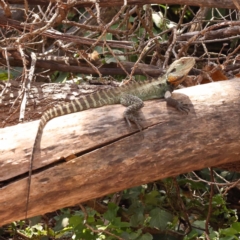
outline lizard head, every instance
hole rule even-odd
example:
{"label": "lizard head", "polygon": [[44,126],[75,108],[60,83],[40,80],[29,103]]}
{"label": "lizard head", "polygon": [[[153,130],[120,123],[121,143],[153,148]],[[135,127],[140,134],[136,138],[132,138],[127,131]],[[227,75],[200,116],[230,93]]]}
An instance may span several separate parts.
{"label": "lizard head", "polygon": [[183,57],[173,62],[168,69],[166,73],[167,78],[167,82],[174,88],[175,88],[184,81],[185,78],[189,72],[193,67],[195,64],[195,59],[192,57]]}

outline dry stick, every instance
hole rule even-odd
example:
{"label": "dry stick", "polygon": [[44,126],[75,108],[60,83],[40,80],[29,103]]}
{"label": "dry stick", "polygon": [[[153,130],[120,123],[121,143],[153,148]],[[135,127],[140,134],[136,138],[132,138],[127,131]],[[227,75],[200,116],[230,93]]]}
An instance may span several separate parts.
{"label": "dry stick", "polygon": [[232,61],[230,60],[231,56],[232,56],[239,51],[240,47],[240,45],[238,45],[238,47],[231,53],[229,53],[227,57],[225,63],[224,61],[224,66],[226,66],[228,62]]}
{"label": "dry stick", "polygon": [[96,10],[97,14],[96,19],[97,17],[97,22],[101,27],[102,25],[100,17],[100,8],[99,3],[96,2],[95,5]]}
{"label": "dry stick", "polygon": [[[79,27],[79,28],[83,29],[97,32],[101,32],[102,31],[101,27],[89,25],[82,24],[77,22],[66,20],[61,21],[65,24]],[[118,30],[112,29],[107,29],[106,32],[109,33],[116,34],[120,34],[124,35],[127,34],[127,31]]]}
{"label": "dry stick", "polygon": [[187,210],[185,206],[181,197],[179,186],[175,177],[172,177],[173,183],[175,187],[177,194],[176,194],[178,199],[177,200],[178,203],[181,203],[178,205],[180,205],[182,212],[182,213],[184,216],[186,223],[187,221],[188,227],[187,232],[185,232],[185,236],[186,235],[190,232],[191,232],[192,229],[191,224],[189,220],[188,213],[187,215]]}
{"label": "dry stick", "polygon": [[210,55],[208,52],[206,45],[202,42],[201,41],[204,51],[208,58],[208,64],[210,64],[210,63],[209,59]]}
{"label": "dry stick", "polygon": [[[219,66],[220,64],[218,60],[219,65],[215,65],[215,67],[209,72],[205,72],[204,71],[205,75],[210,82],[214,82],[214,81],[211,76],[212,74],[218,70],[219,70]],[[208,56],[208,66],[210,63],[210,55],[205,44],[202,42],[202,45],[206,55]]]}
{"label": "dry stick", "polygon": [[[152,20],[149,20],[148,25],[144,20],[143,20],[140,13],[138,7],[136,10],[138,17],[138,18],[140,21],[142,25],[146,31],[147,32],[148,32],[151,39],[154,40],[155,44],[159,49],[160,47],[160,43],[158,42],[158,38],[155,38],[155,37],[152,31],[152,27],[149,27],[153,25],[150,25],[149,22],[153,23],[152,22]],[[150,17],[152,18],[149,14],[149,19]]]}
{"label": "dry stick", "polygon": [[164,63],[163,64],[163,68],[167,68],[165,67],[169,64],[168,63],[170,56],[171,53],[174,45],[175,45],[176,41],[177,28],[176,30],[175,26],[172,30],[172,41],[169,46],[167,50],[166,50]]}
{"label": "dry stick", "polygon": [[41,6],[39,5],[37,6],[39,11],[42,15],[42,21],[48,21],[47,17],[46,16],[46,11],[44,14],[44,11],[43,11]]}
{"label": "dry stick", "polygon": [[200,7],[200,8],[196,14],[192,11],[191,7],[188,7],[188,10],[192,13],[194,17],[192,22],[194,22],[190,25],[189,32],[197,31],[201,29],[202,29],[202,25],[203,21],[202,21],[205,17],[206,13],[207,13],[209,8],[204,7]]}
{"label": "dry stick", "polygon": [[[198,180],[190,178],[186,176],[185,175],[186,179],[190,180],[194,182],[203,182],[209,185],[216,185],[224,187],[225,186],[230,186],[234,183],[218,183],[210,181],[207,181],[199,177],[195,172],[191,172]],[[238,183],[240,180],[240,179],[237,181]]]}
{"label": "dry stick", "polygon": [[[46,37],[55,38],[53,39],[58,39],[79,44],[90,45],[92,46],[95,42],[95,40],[83,37],[68,35],[70,34],[65,34],[53,29],[48,29],[41,31],[41,33],[40,34]],[[122,41],[110,40],[112,41],[107,41],[107,42],[110,46],[118,48],[133,49],[132,42],[128,41]],[[20,24],[20,22],[2,17],[0,17],[1,21],[0,22],[0,26],[6,27],[7,26],[13,28],[21,29],[23,28]],[[26,28],[27,30],[31,30],[29,26],[28,25],[30,24],[24,24],[24,28]],[[98,45],[100,45],[104,44],[104,41],[99,41]],[[0,41],[1,44],[4,41]],[[36,27],[32,29],[36,29]],[[14,41],[14,38],[10,38],[13,39]]]}
{"label": "dry stick", "polygon": [[[5,126],[10,118],[20,109],[20,105],[18,105],[16,109],[3,121],[2,127],[6,127]],[[23,95],[23,90],[22,90],[15,100],[10,109],[9,112],[10,113],[12,108],[13,108],[18,99]]]}
{"label": "dry stick", "polygon": [[140,26],[140,22],[136,21],[134,21],[132,26],[129,30],[128,32],[128,36],[132,35],[133,34],[135,33],[133,32],[137,32],[139,30]]}
{"label": "dry stick", "polygon": [[138,9],[135,11],[137,12],[138,18],[141,22],[141,23],[145,29],[149,34],[151,38],[143,49],[134,65],[130,74],[129,80],[126,82],[129,82],[131,80],[136,68],[138,63],[140,62],[143,57],[145,53],[147,53],[150,47],[150,46],[154,40],[156,46],[159,47],[160,47],[160,45],[157,39],[159,38],[155,37],[152,31],[149,27],[150,26],[146,24],[141,17],[141,15]]}
{"label": "dry stick", "polygon": [[227,22],[222,22],[218,24],[213,25],[208,27],[207,28],[200,31],[195,35],[188,40],[185,45],[185,46],[182,47],[179,52],[178,57],[179,58],[181,58],[183,54],[183,52],[187,52],[188,49],[191,43],[192,44],[200,35],[204,36],[205,33],[212,30],[216,28],[218,28],[229,25],[233,26],[240,25],[240,21],[234,21],[236,22],[229,21],[225,21]]}
{"label": "dry stick", "polygon": [[11,77],[10,70],[10,66],[9,62],[8,53],[6,48],[4,48],[4,53],[7,65],[8,71],[8,83]]}
{"label": "dry stick", "polygon": [[[213,171],[215,175],[223,181],[227,183],[231,183],[228,181],[220,175],[215,171]],[[216,186],[218,186],[217,184]],[[239,178],[239,180],[240,180],[240,179]]]}
{"label": "dry stick", "polygon": [[95,66],[86,58],[84,56],[81,52],[82,51],[78,51],[78,53],[82,58],[83,59],[88,63],[99,76],[101,79],[102,75],[99,71],[97,67]]}
{"label": "dry stick", "polygon": [[[206,238],[210,240],[209,235],[209,227],[208,229],[209,221],[211,216],[212,210],[212,200],[214,192],[214,185],[212,184],[211,183],[210,188],[209,204],[208,212],[205,224],[205,232]],[[210,168],[210,174],[212,183],[213,182],[215,182],[214,176],[213,173],[213,168]]]}
{"label": "dry stick", "polygon": [[[167,66],[168,60],[170,56],[170,50],[172,50],[175,57],[177,60],[177,55],[175,51],[175,48],[174,48],[177,38],[177,31],[180,27],[181,26],[186,12],[188,8],[188,5],[184,5],[181,16],[180,17],[179,21],[176,27],[174,28],[173,28],[172,32],[173,38],[172,42],[169,47],[166,54],[165,55],[165,60],[163,66],[163,67]],[[169,54],[168,52],[169,49]]]}
{"label": "dry stick", "polygon": [[223,193],[223,195],[226,195],[228,191],[240,183],[240,179],[238,180],[237,181],[233,183],[227,188],[226,189]]}
{"label": "dry stick", "polygon": [[4,15],[9,18],[13,17],[12,16],[11,10],[9,4],[10,3],[7,3],[3,0],[0,1],[0,6],[1,6],[4,12]]}
{"label": "dry stick", "polygon": [[146,46],[145,46],[137,60],[132,68],[132,70],[130,74],[129,79],[125,84],[129,82],[131,80],[136,68],[137,68],[138,63],[140,62],[143,57],[146,51],[147,52],[148,50],[150,45],[152,44],[153,40],[152,38],[151,41],[150,40]]}
{"label": "dry stick", "polygon": [[185,15],[186,12],[188,8],[188,5],[184,5],[183,10],[182,8],[182,13],[180,17],[179,21],[176,27],[178,29],[179,29],[183,22]]}
{"label": "dry stick", "polygon": [[[202,42],[207,43],[211,43],[215,42],[213,43],[218,42],[227,41],[238,38],[239,40],[240,35],[237,35],[235,36],[223,38],[221,38],[209,40],[204,39],[200,40],[192,41],[191,44],[199,44],[199,43],[201,44]],[[177,43],[181,43],[185,44],[188,42],[186,41],[181,41],[181,40],[179,41],[178,39]]]}
{"label": "dry stick", "polygon": [[176,59],[177,57],[177,55],[175,51],[174,47],[176,43],[177,37],[177,31],[180,27],[183,21],[185,13],[188,7],[186,4],[183,8],[182,13],[180,17],[179,21],[176,27],[173,27],[172,32],[173,39],[171,44],[169,46],[166,52],[165,56],[165,60],[163,64],[163,68],[165,68],[167,65],[168,61],[170,57],[170,52],[174,52],[173,53]]}
{"label": "dry stick", "polygon": [[[119,20],[119,16],[123,13],[127,6],[123,5],[125,6],[122,6],[118,13],[115,15],[111,21],[112,22],[110,22],[105,26],[103,31],[102,33],[91,47],[93,49],[97,44],[104,36],[106,33],[108,28]],[[105,40],[106,42],[106,39]]]}
{"label": "dry stick", "polygon": [[119,23],[118,28],[119,29],[121,29],[121,27],[126,26],[127,26],[127,30],[125,31],[124,36],[126,40],[128,39],[129,31],[129,19],[131,15],[130,14],[130,9],[129,11],[130,6],[129,5],[126,9],[125,14],[122,15],[125,15],[122,21]]}
{"label": "dry stick", "polygon": [[25,15],[26,17],[29,9],[28,2],[27,0],[26,0],[24,0],[24,11],[25,9],[24,13],[25,11]]}
{"label": "dry stick", "polygon": [[[163,35],[169,32],[171,32],[174,27],[171,28],[167,29],[168,30],[163,31],[156,36],[155,36],[151,39],[146,42],[147,45],[149,41],[155,40],[162,37],[160,36]],[[149,48],[145,54],[148,54],[151,50],[152,52],[152,48],[156,46],[154,45],[153,45],[150,47]],[[165,41],[161,43],[163,45],[168,43],[169,42]],[[158,46],[161,47],[161,45]],[[178,40],[177,42],[179,42]]]}
{"label": "dry stick", "polygon": [[224,43],[219,53],[218,52],[217,62],[219,66],[221,65],[219,60],[220,56],[225,56],[226,58],[226,55],[224,54],[222,54],[222,52],[226,45],[227,47],[228,45],[228,43]]}
{"label": "dry stick", "polygon": [[91,8],[87,7],[85,7],[86,11],[90,14],[91,17],[97,21],[97,19],[94,13]]}
{"label": "dry stick", "polygon": [[239,11],[240,9],[240,5],[238,1],[239,0],[232,0],[235,5],[236,6]]}
{"label": "dry stick", "polygon": [[19,121],[22,121],[24,118],[24,114],[26,102],[26,92],[25,92],[26,90],[24,86],[25,83],[26,85],[28,73],[27,69],[27,65],[25,56],[24,52],[22,48],[22,45],[19,41],[18,43],[19,52],[20,54],[22,59],[23,65],[23,72],[22,76],[23,80],[22,83],[23,81],[22,90],[23,96],[21,100],[20,109],[19,117]]}
{"label": "dry stick", "polygon": [[119,60],[115,54],[107,43],[106,41],[105,44],[108,49],[115,59],[116,59],[118,64],[126,74],[129,78],[129,74],[125,68]]}
{"label": "dry stick", "polygon": [[31,84],[32,80],[34,74],[36,62],[37,61],[36,56],[34,52],[32,52],[31,55],[32,60],[31,63],[30,69],[28,74],[25,74],[26,77],[25,78],[26,81],[24,81],[23,86],[24,86],[23,91],[24,93],[20,109],[20,114],[19,119],[21,122],[24,118],[24,116],[26,108],[27,98],[27,94],[31,87],[30,82]]}

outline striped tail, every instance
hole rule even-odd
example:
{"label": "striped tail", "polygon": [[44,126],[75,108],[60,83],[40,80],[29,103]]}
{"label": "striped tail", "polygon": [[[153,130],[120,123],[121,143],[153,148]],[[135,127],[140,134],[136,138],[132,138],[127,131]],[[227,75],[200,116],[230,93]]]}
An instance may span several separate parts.
{"label": "striped tail", "polygon": [[26,208],[25,215],[25,219],[27,219],[28,213],[28,209],[30,193],[31,183],[31,177],[32,173],[34,156],[36,149],[44,128],[48,121],[52,119],[60,116],[82,111],[92,108],[96,108],[101,107],[105,105],[109,105],[116,104],[120,102],[119,95],[120,90],[116,89],[109,89],[107,90],[103,90],[83,97],[79,99],[72,100],[71,102],[62,104],[52,108],[44,112],[40,120],[37,133],[34,142],[31,154],[29,165],[28,185],[27,194]]}

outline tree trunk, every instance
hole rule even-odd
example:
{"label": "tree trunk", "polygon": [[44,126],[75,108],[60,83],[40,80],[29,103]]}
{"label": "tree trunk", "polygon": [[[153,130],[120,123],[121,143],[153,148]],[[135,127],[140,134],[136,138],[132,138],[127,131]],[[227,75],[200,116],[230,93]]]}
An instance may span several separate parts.
{"label": "tree trunk", "polygon": [[[121,116],[125,108],[121,105],[107,106],[59,117],[52,120],[45,127],[34,158],[34,171],[32,177],[28,217],[34,216],[99,197],[111,193],[152,181],[207,167],[238,161],[240,157],[240,111],[240,102],[239,98],[240,90],[240,78],[228,81],[223,81],[174,91],[174,97],[189,105],[190,109],[189,114],[182,114],[167,106],[163,100],[147,101],[142,111],[144,116],[142,123],[144,129],[142,133],[138,131],[136,127],[129,128]],[[1,167],[0,212],[2,225],[25,217],[29,162],[32,147],[38,125],[38,121],[27,123],[0,129],[0,161]]]}

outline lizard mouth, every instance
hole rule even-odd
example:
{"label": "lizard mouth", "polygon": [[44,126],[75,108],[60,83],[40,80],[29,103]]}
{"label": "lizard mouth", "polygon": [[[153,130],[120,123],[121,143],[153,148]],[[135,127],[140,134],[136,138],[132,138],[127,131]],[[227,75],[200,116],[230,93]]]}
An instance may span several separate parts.
{"label": "lizard mouth", "polygon": [[184,81],[185,77],[185,75],[178,76],[180,75],[176,76],[172,75],[170,76],[168,76],[168,80],[167,80],[169,83],[171,85],[175,87],[176,87]]}

